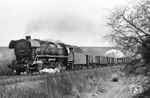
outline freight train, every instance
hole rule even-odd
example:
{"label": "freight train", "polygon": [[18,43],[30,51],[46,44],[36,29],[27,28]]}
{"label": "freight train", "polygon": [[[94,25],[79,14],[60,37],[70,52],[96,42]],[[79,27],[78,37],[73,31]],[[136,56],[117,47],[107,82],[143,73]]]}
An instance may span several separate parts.
{"label": "freight train", "polygon": [[14,49],[14,51],[16,59],[12,61],[12,62],[8,67],[18,75],[20,75],[21,72],[26,72],[29,74],[31,74],[35,72],[39,72],[39,70],[41,70],[45,68],[58,68],[62,70],[73,70],[77,69],[93,67],[98,66],[96,67],[112,65],[121,64],[128,62],[129,62],[130,59],[128,58],[116,58],[110,57],[96,56],[84,54],[81,48],[76,46],[69,45],[62,43],[58,43],[50,41],[45,41],[37,39],[31,39],[31,36],[26,36],[26,39],[12,40],[10,41],[9,45],[9,49]]}

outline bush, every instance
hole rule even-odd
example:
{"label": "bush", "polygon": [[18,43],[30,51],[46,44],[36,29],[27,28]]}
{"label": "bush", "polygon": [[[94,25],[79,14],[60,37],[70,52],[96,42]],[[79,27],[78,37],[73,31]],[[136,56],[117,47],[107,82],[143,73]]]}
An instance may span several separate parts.
{"label": "bush", "polygon": [[9,73],[8,64],[9,66],[10,62],[6,60],[1,60],[0,63],[0,76],[4,75],[8,75]]}

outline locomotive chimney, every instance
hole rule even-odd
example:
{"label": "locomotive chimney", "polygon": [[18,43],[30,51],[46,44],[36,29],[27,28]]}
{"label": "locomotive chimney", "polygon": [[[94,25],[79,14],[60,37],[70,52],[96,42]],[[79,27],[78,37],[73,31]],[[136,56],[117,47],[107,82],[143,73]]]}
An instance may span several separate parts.
{"label": "locomotive chimney", "polygon": [[31,36],[26,36],[26,40],[30,40],[31,38]]}

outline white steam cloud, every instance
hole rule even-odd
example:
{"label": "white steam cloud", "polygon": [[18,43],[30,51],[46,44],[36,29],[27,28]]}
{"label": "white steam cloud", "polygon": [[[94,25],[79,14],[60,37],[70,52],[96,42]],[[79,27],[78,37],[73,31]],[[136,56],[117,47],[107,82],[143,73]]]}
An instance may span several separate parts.
{"label": "white steam cloud", "polygon": [[88,21],[75,16],[68,15],[65,15],[61,16],[53,16],[53,17],[51,16],[43,18],[35,19],[30,22],[27,26],[26,31],[26,33],[30,33],[38,31],[43,31],[47,30],[54,31],[57,33],[67,32],[71,33],[72,32],[91,32],[95,31],[96,27],[91,21]]}

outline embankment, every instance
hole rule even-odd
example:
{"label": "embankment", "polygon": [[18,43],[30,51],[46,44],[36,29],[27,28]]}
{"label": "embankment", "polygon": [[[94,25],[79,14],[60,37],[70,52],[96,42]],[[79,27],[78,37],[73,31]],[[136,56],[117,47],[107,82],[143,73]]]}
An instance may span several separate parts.
{"label": "embankment", "polygon": [[31,81],[29,80],[34,80],[36,79],[25,80],[25,79],[22,81],[7,85],[1,85],[0,88],[0,96],[1,98],[5,97],[10,98],[86,98],[89,96],[85,95],[89,92],[94,92],[94,91],[98,93],[106,93],[108,88],[107,84],[104,83],[107,81],[111,81],[112,77],[112,74],[117,73],[119,78],[123,76],[123,74],[119,71],[120,69],[120,67],[106,67],[104,68],[100,68],[88,70],[84,70],[71,72],[64,72],[60,74],[54,74],[54,76],[47,76],[44,78],[39,79],[35,81]]}

